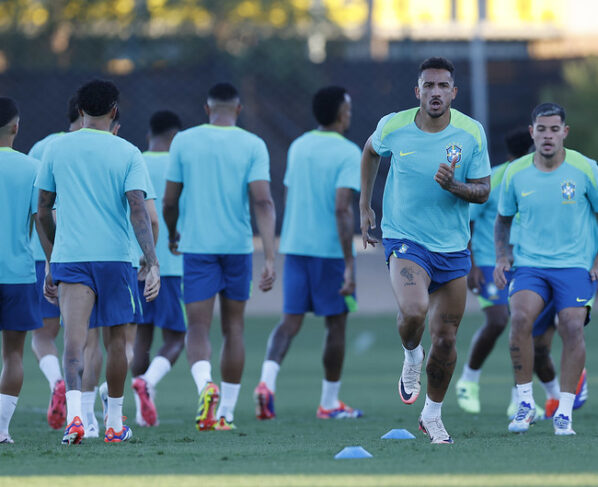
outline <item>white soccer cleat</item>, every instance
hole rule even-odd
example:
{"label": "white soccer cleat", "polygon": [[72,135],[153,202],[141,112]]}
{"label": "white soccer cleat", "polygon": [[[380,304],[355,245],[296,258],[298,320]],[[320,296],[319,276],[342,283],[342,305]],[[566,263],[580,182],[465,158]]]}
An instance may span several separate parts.
{"label": "white soccer cleat", "polygon": [[0,444],[13,444],[14,442],[8,433],[0,433]]}
{"label": "white soccer cleat", "polygon": [[446,430],[440,416],[433,418],[424,418],[420,415],[419,422],[419,429],[430,438],[431,444],[453,444],[454,442]]}
{"label": "white soccer cleat", "polygon": [[416,364],[412,364],[404,361],[402,372],[398,385],[398,389],[401,400],[406,404],[413,404],[418,398],[421,388],[421,380],[420,382],[421,371],[424,360],[422,358],[422,361]]}
{"label": "white soccer cleat", "polygon": [[519,403],[517,411],[513,420],[509,423],[508,428],[509,432],[519,433],[523,433],[528,431],[530,426],[534,423],[536,412],[535,407],[532,407],[530,403],[522,402]]}
{"label": "white soccer cleat", "polygon": [[576,434],[572,427],[572,420],[567,416],[561,413],[553,418],[553,423],[555,435],[560,436],[570,436]]}

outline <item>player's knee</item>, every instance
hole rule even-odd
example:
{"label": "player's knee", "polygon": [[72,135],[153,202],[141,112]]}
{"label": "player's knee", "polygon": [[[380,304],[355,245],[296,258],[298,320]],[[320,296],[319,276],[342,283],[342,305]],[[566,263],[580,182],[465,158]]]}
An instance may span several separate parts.
{"label": "player's knee", "polygon": [[401,307],[400,314],[398,318],[399,325],[403,325],[411,327],[414,326],[420,326],[424,323],[427,312],[427,307],[424,303],[412,302],[414,303],[409,303]]}
{"label": "player's knee", "polygon": [[456,349],[456,335],[451,333],[445,334],[439,334],[432,337],[432,341],[434,349],[446,355]]}
{"label": "player's knee", "polygon": [[533,325],[533,318],[528,312],[524,311],[520,311],[514,310],[511,319],[511,334],[516,336],[522,334],[531,334]]}

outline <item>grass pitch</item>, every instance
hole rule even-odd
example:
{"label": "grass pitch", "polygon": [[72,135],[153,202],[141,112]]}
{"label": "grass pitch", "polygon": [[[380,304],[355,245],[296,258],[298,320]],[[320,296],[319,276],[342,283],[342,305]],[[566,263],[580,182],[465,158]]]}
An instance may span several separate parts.
{"label": "grass pitch", "polygon": [[[454,439],[455,445],[432,445],[417,429],[417,418],[423,406],[423,394],[413,406],[405,406],[395,390],[403,359],[394,317],[357,317],[350,318],[347,351],[341,398],[350,405],[363,409],[366,417],[357,420],[325,421],[315,419],[322,377],[321,359],[323,328],[321,319],[309,318],[296,339],[279,374],[276,402],[277,420],[262,422],[255,420],[252,393],[258,379],[268,335],[277,318],[248,318],[246,326],[247,355],[244,379],[235,418],[238,429],[232,432],[196,432],[194,423],[197,395],[184,355],[158,387],[157,406],[161,425],[155,428],[141,428],[134,424],[134,401],[128,387],[124,407],[135,436],[127,445],[107,445],[100,440],[87,440],[82,446],[60,446],[61,432],[50,430],[44,418],[50,391],[29,349],[26,356],[25,383],[10,430],[16,444],[0,446],[0,485],[38,485],[107,484],[107,475],[118,475],[127,485],[216,484],[220,486],[279,485],[300,486],[323,485],[335,486],[438,485],[452,486],[495,485],[598,485],[598,354],[598,331],[593,323],[586,328],[589,401],[574,414],[575,437],[554,437],[551,421],[540,421],[524,436],[507,432],[506,408],[509,401],[512,379],[506,332],[484,367],[481,382],[482,414],[469,416],[457,407],[453,379],[443,407],[443,422]],[[473,334],[483,318],[477,314],[465,317],[459,333],[459,360],[455,375],[459,375]],[[362,446],[374,456],[370,459],[334,460],[333,456],[346,446]],[[417,436],[415,440],[383,440],[379,438],[392,428],[405,428]],[[214,379],[218,380],[219,326],[213,323]],[[553,358],[560,363],[560,338],[554,337]],[[541,405],[545,398],[540,386],[535,386],[535,398]],[[430,346],[426,335],[424,346]]]}

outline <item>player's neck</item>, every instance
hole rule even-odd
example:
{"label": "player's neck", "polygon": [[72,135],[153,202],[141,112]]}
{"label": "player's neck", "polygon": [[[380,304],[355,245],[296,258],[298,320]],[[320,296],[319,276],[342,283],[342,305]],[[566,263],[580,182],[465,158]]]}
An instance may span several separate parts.
{"label": "player's neck", "polygon": [[425,132],[432,133],[437,133],[442,131],[449,125],[450,121],[451,114],[450,109],[447,109],[444,114],[439,117],[434,118],[429,115],[425,110],[420,107],[415,117],[415,123],[417,127],[421,130]]}
{"label": "player's neck", "polygon": [[236,117],[228,113],[210,113],[209,124],[222,127],[227,127],[236,126]]}
{"label": "player's neck", "polygon": [[321,131],[330,132],[335,132],[343,136],[344,132],[342,125],[339,123],[334,123],[326,126],[322,126],[322,125],[318,126],[317,130]]}
{"label": "player's neck", "polygon": [[13,148],[14,139],[15,137],[11,135],[12,136],[8,136],[4,135],[6,136],[0,136],[0,148]]}
{"label": "player's neck", "polygon": [[102,131],[111,132],[111,125],[112,119],[92,118],[88,119],[86,118],[83,123],[82,128],[84,128]]}
{"label": "player's neck", "polygon": [[539,153],[540,152],[535,152],[533,160],[535,166],[540,170],[546,172],[550,172],[556,170],[564,162],[565,158],[565,150],[563,147],[559,152],[555,153],[552,157],[546,157]]}
{"label": "player's neck", "polygon": [[148,151],[153,152],[168,152],[170,148],[170,141],[171,140],[167,141],[160,139],[151,139],[149,142],[148,147]]}

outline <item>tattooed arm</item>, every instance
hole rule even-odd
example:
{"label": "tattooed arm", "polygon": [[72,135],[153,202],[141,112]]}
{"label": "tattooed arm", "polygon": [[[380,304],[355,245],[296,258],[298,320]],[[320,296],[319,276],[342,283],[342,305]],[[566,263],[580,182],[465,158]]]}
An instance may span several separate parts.
{"label": "tattooed arm", "polygon": [[349,188],[337,188],[335,198],[335,213],[337,228],[342,249],[345,264],[344,279],[340,294],[345,295],[351,295],[355,290],[354,261],[353,254],[353,244],[354,220],[353,215],[353,190]]}
{"label": "tattooed arm", "polygon": [[468,202],[473,203],[483,203],[487,201],[491,190],[490,180],[490,176],[478,179],[468,179],[465,183],[454,179],[454,163],[450,166],[444,163],[440,165],[434,178],[440,185],[443,189]]}
{"label": "tattooed arm", "polygon": [[160,287],[160,279],[159,266],[155,251],[153,235],[150,218],[145,203],[144,192],[140,190],[133,190],[125,193],[131,210],[130,219],[132,225],[138,242],[143,252],[147,264],[148,270],[145,282],[145,286],[144,295],[147,301],[151,301],[157,297]]}
{"label": "tattooed arm", "polygon": [[56,198],[56,193],[43,190],[39,190],[38,205],[38,209],[36,219],[36,228],[47,260],[49,263],[51,257],[55,236],[56,227],[52,211]]}
{"label": "tattooed arm", "polygon": [[505,272],[510,270],[513,261],[512,248],[510,244],[510,233],[513,216],[505,216],[498,214],[496,220],[494,230],[494,235],[496,255],[496,266],[493,275],[494,281],[499,289],[504,289],[507,282]]}

